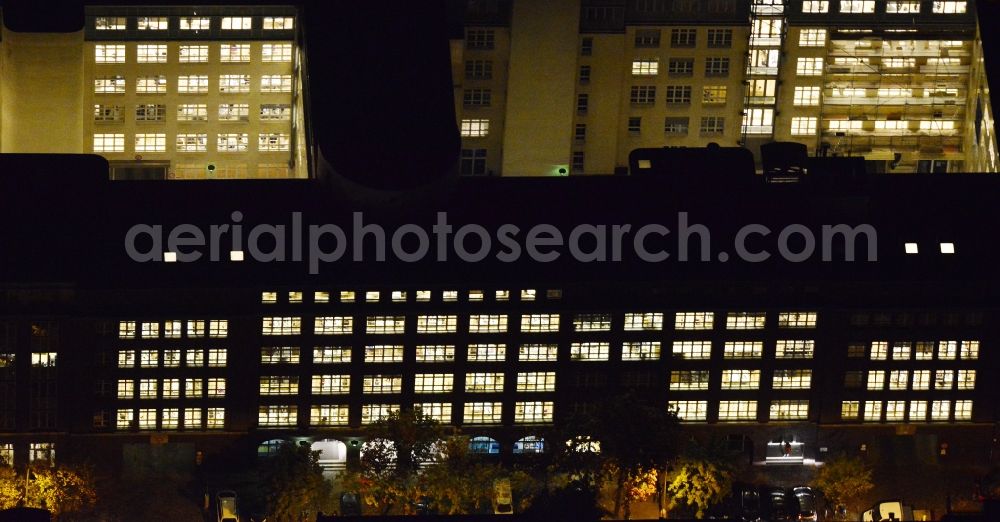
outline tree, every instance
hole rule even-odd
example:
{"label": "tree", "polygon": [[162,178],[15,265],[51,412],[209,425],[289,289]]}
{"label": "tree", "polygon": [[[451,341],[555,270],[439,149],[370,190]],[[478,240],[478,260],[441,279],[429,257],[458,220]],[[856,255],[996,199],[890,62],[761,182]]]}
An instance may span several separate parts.
{"label": "tree", "polygon": [[435,501],[435,506],[440,514],[452,515],[476,513],[492,503],[493,481],[503,474],[502,470],[498,465],[487,463],[469,451],[469,438],[461,436],[454,436],[445,439],[441,445],[439,457],[419,475],[417,482],[417,496],[427,496]]}
{"label": "tree", "polygon": [[562,464],[570,463],[570,469],[564,470],[577,475],[588,468],[597,481],[608,480],[614,484],[614,516],[618,517],[626,503],[631,501],[625,497],[626,484],[631,480],[640,480],[643,475],[655,470],[664,470],[667,465],[677,454],[677,435],[679,431],[679,423],[675,414],[658,405],[648,404],[635,395],[625,394],[599,402],[592,413],[570,419],[566,428],[572,442],[566,451]]}
{"label": "tree", "polygon": [[840,456],[824,464],[819,470],[812,484],[817,489],[821,491],[833,504],[851,506],[862,495],[873,489],[872,470],[866,466],[861,459]]}
{"label": "tree", "polygon": [[731,475],[727,470],[710,461],[699,461],[688,460],[680,462],[667,487],[667,493],[672,499],[674,505],[686,505],[695,509],[695,517],[700,519],[705,516],[705,512],[709,507],[722,501],[731,489]]}
{"label": "tree", "polygon": [[8,509],[16,507],[20,504],[24,491],[24,475],[16,472],[13,468],[5,466],[0,466],[0,510]]}
{"label": "tree", "polygon": [[[647,500],[651,498],[658,493],[658,481],[659,473],[657,469],[644,469],[640,468],[636,471],[628,473],[623,485],[622,500],[623,518],[629,521],[631,514],[631,506],[632,502],[639,502]],[[618,471],[612,464],[608,472],[608,476],[618,476]]]}
{"label": "tree", "polygon": [[324,479],[318,460],[320,452],[312,450],[308,447],[286,442],[279,447],[277,451],[264,462],[264,482],[269,514],[278,522],[289,521],[299,522],[303,513],[309,512],[314,515],[319,511],[330,511],[333,505],[331,484]]}
{"label": "tree", "polygon": [[391,411],[388,416],[367,426],[365,432],[367,441],[362,448],[361,466],[358,474],[347,477],[344,485],[358,488],[366,504],[381,508],[383,515],[387,514],[396,506],[418,498],[416,478],[420,465],[436,458],[440,451],[438,444],[445,432],[436,420],[418,410]]}

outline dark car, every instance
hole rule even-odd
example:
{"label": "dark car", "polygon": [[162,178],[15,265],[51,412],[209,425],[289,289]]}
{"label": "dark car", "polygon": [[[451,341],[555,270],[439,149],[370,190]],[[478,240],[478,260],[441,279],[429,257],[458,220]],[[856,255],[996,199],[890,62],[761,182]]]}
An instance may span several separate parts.
{"label": "dark car", "polygon": [[760,495],[756,489],[746,488],[740,492],[739,499],[740,504],[739,507],[740,511],[739,518],[744,522],[757,522],[761,520],[761,516]]}
{"label": "dark car", "polygon": [[818,519],[816,498],[812,489],[808,487],[795,487],[792,492],[798,506],[798,520],[805,522],[816,522]]}
{"label": "dark car", "polygon": [[340,497],[340,514],[343,516],[362,516],[362,511],[358,495],[352,492],[343,492]]}
{"label": "dark car", "polygon": [[794,501],[784,489],[773,489],[768,492],[767,503],[767,519],[771,522],[789,522],[795,519],[792,514],[793,510],[797,511],[797,506],[791,506]]}

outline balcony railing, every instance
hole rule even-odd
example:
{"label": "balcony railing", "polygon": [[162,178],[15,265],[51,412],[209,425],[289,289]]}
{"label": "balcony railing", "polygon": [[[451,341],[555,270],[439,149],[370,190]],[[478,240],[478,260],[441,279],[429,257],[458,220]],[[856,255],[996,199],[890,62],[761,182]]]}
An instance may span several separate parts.
{"label": "balcony railing", "polygon": [[773,134],[773,125],[745,125],[741,128],[745,134],[754,135],[768,135]]}
{"label": "balcony railing", "polygon": [[920,72],[926,74],[960,74],[969,72],[969,65],[925,65],[920,67]]}
{"label": "balcony railing", "polygon": [[750,47],[777,47],[781,45],[781,36],[754,36],[752,35],[750,39]]}
{"label": "balcony railing", "polygon": [[747,70],[747,74],[752,75],[774,76],[778,75],[779,67],[757,66],[748,66]]}
{"label": "balcony railing", "polygon": [[757,15],[772,16],[779,15],[783,14],[784,10],[784,5],[752,5],[752,12]]}
{"label": "balcony railing", "polygon": [[868,64],[831,64],[826,66],[826,72],[830,74],[879,74],[879,66]]}
{"label": "balcony railing", "polygon": [[965,102],[965,98],[947,97],[910,97],[894,96],[872,97],[840,97],[826,96],[823,100],[824,105],[875,105],[898,106],[916,106],[949,105],[962,106]]}
{"label": "balcony railing", "polygon": [[772,96],[749,96],[747,99],[747,103],[750,105],[769,105],[773,106],[776,102],[776,97]]}

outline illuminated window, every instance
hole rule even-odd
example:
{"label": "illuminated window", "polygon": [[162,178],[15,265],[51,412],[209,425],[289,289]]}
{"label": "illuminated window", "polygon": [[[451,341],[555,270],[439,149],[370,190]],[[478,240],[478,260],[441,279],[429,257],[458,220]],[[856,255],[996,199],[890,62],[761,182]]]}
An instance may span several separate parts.
{"label": "illuminated window", "polygon": [[167,63],[167,46],[164,44],[141,44],[137,46],[137,63]]}
{"label": "illuminated window", "polygon": [[264,317],[262,321],[262,335],[299,335],[301,332],[301,317]]}
{"label": "illuminated window", "polygon": [[776,369],[773,374],[772,389],[811,389],[811,382],[812,370],[808,369]]}
{"label": "illuminated window", "polygon": [[437,374],[425,373],[419,373],[415,375],[414,388],[414,392],[419,394],[430,393],[451,393],[453,390],[454,374],[448,373]]}
{"label": "illuminated window", "polygon": [[222,17],[221,30],[250,30],[252,26],[252,17]]}
{"label": "illuminated window", "polygon": [[490,120],[486,119],[463,119],[461,122],[461,137],[486,137],[489,133]]}
{"label": "illuminated window", "polygon": [[210,18],[206,17],[180,17],[179,24],[180,30],[191,30],[195,31],[202,30],[209,30],[210,26]]}
{"label": "illuminated window", "polygon": [[869,390],[883,390],[885,387],[885,371],[878,370],[880,371],[868,371],[867,376],[867,384],[866,388]]}
{"label": "illuminated window", "polygon": [[951,402],[946,400],[937,400],[931,401],[930,418],[931,421],[949,421]]}
{"label": "illuminated window", "polygon": [[964,14],[967,10],[967,1],[934,1],[931,12],[941,14]]}
{"label": "illuminated window", "polygon": [[885,420],[891,422],[896,421],[896,422],[904,420],[906,413],[906,401],[898,400],[894,400],[892,401],[887,401],[885,405]]}
{"label": "illuminated window", "polygon": [[883,58],[882,65],[887,68],[910,68],[916,66],[916,62],[915,58],[897,58]]}
{"label": "illuminated window", "polygon": [[224,398],[226,394],[226,378],[209,378],[206,382],[207,396],[210,398]]}
{"label": "illuminated window", "polygon": [[857,419],[860,413],[860,405],[859,401],[842,401],[841,406],[841,419]]}
{"label": "illuminated window", "polygon": [[517,375],[517,392],[550,392],[555,391],[556,381],[556,376],[555,372],[519,372]]}
{"label": "illuminated window", "polygon": [[938,341],[938,359],[943,360],[952,360],[956,359],[958,348],[958,341]]}
{"label": "illuminated window", "polygon": [[218,106],[218,115],[219,121],[249,121],[249,104],[224,103]]}
{"label": "illuminated window", "polygon": [[823,58],[818,58],[798,57],[796,64],[796,74],[800,76],[818,76],[822,74],[823,68]]}
{"label": "illuminated window", "polygon": [[293,405],[260,405],[258,411],[258,425],[265,428],[284,427],[295,427],[297,423],[297,406]]}
{"label": "illuminated window", "polygon": [[208,92],[208,75],[182,75],[178,77],[178,92],[182,94],[203,94]]}
{"label": "illuminated window", "polygon": [[195,379],[189,378],[185,380],[185,398],[200,398],[204,397],[204,383],[202,379]]}
{"label": "illuminated window", "polygon": [[[203,104],[179,104],[177,112],[177,120],[186,122],[195,121],[207,121],[207,105]],[[206,138],[202,142],[202,146],[207,139],[207,135],[203,134],[185,134],[182,136],[203,136]],[[203,145],[201,149],[195,151],[204,151]],[[177,150],[181,150],[179,145]],[[180,139],[177,143],[180,144]]]}
{"label": "illuminated window", "polygon": [[234,44],[224,43],[220,45],[220,61],[224,63],[246,63],[250,62],[250,44]]}
{"label": "illuminated window", "polygon": [[94,104],[94,122],[111,123],[122,123],[124,120],[124,116],[123,106],[119,105]]}
{"label": "illuminated window", "polygon": [[316,291],[313,295],[314,303],[328,303],[330,300],[330,296],[329,292],[321,291]]}
{"label": "illuminated window", "polygon": [[978,359],[980,341],[962,341],[960,347],[960,358],[964,360],[974,360]]}
{"label": "illuminated window", "polygon": [[118,362],[117,366],[120,368],[131,368],[135,366],[136,359],[135,355],[135,351],[131,350],[119,350],[118,353]]}
{"label": "illuminated window", "polygon": [[559,314],[526,314],[521,316],[521,332],[558,332],[559,328],[559,322],[560,318]]}
{"label": "illuminated window", "polygon": [[671,371],[669,387],[670,390],[707,390],[709,383],[709,375],[711,373],[707,370],[680,370],[678,371]]}
{"label": "illuminated window", "polygon": [[93,152],[124,152],[124,134],[110,133],[112,134],[94,134],[93,139]]}
{"label": "illuminated window", "polygon": [[241,74],[227,74],[219,76],[219,92],[228,94],[235,93],[249,93],[251,83],[249,75]]}
{"label": "illuminated window", "polygon": [[294,17],[263,17],[263,30],[290,30],[294,28]]}
{"label": "illuminated window", "polygon": [[864,421],[875,422],[882,420],[882,413],[883,405],[881,401],[866,401],[864,404]]}
{"label": "illuminated window", "polygon": [[576,314],[573,319],[574,331],[578,332],[589,331],[610,331],[611,327],[611,314]]}
{"label": "illuminated window", "polygon": [[299,391],[299,380],[297,376],[261,376],[259,380],[259,392],[261,396],[282,395],[296,395]]}
{"label": "illuminated window", "polygon": [[763,342],[759,341],[730,341],[724,343],[724,350],[723,357],[726,359],[758,359],[762,357],[763,349]]}
{"label": "illuminated window", "polygon": [[[207,45],[187,45],[183,44],[179,46],[179,63],[208,63],[209,49]],[[207,75],[205,78],[206,90],[207,88]]]}
{"label": "illuminated window", "polygon": [[458,291],[452,290],[446,290],[442,292],[442,300],[445,302],[456,302],[458,299]]}
{"label": "illuminated window", "polygon": [[157,427],[157,410],[152,408],[142,408],[138,410],[138,429],[155,430]]}
{"label": "illuminated window", "polygon": [[808,418],[809,408],[809,401],[805,400],[777,400],[771,402],[769,416],[770,420],[804,420]]}
{"label": "illuminated window", "polygon": [[400,334],[405,332],[405,316],[368,316],[366,319],[366,333],[371,334]]}
{"label": "illuminated window", "polygon": [[159,385],[157,379],[141,379],[139,382],[139,399],[154,399],[158,398],[158,393]]}
{"label": "illuminated window", "polygon": [[756,420],[757,410],[757,401],[719,401],[719,421],[745,421]]}
{"label": "illuminated window", "polygon": [[670,401],[668,404],[668,409],[675,412],[679,420],[683,422],[707,421],[707,401],[684,401]]}
{"label": "illuminated window", "polygon": [[[261,78],[261,93],[291,93],[292,87],[292,75],[263,75]],[[246,90],[242,91],[234,91],[237,92],[249,92]],[[246,78],[249,82],[249,77]]]}
{"label": "illuminated window", "polygon": [[136,134],[134,138],[135,142],[135,152],[166,152],[166,134]]}
{"label": "illuminated window", "polygon": [[262,62],[290,62],[292,57],[292,44],[288,43],[280,44],[266,43],[262,45]]}
{"label": "illuminated window", "polygon": [[353,329],[353,316],[325,316],[323,317],[316,317],[314,323],[314,333],[317,335],[348,335],[352,333]]}
{"label": "illuminated window", "polygon": [[934,349],[934,342],[930,341],[923,341],[915,343],[915,356],[916,360],[929,360],[933,359]]}
{"label": "illuminated window", "polygon": [[311,393],[315,395],[337,395],[350,393],[350,375],[343,375],[323,374],[321,375],[313,375],[311,379]]}
{"label": "illuminated window", "polygon": [[816,312],[786,312],[784,313],[779,313],[778,320],[778,328],[816,328],[817,314]]}
{"label": "illuminated window", "polygon": [[722,375],[722,380],[721,389],[726,390],[736,390],[759,389],[760,374],[760,370],[723,370]]}
{"label": "illuminated window", "polygon": [[852,13],[856,14],[860,13],[867,14],[875,12],[875,0],[841,0],[840,5],[840,13]]}
{"label": "illuminated window", "polygon": [[791,133],[793,136],[814,135],[817,133],[818,118],[814,117],[793,117],[791,124]]}
{"label": "illuminated window", "polygon": [[156,368],[159,364],[159,351],[154,349],[155,350],[140,350],[139,355],[140,367],[147,368]]}
{"label": "illuminated window", "polygon": [[200,367],[204,366],[205,362],[205,351],[200,349],[189,349],[186,353],[186,366],[191,367]]}
{"label": "illuminated window", "polygon": [[163,351],[163,368],[173,368],[180,367],[181,361],[181,350],[173,349],[167,349]]}
{"label": "illuminated window", "polygon": [[[136,92],[139,94],[161,94],[166,93],[167,81],[165,76],[160,75],[158,76],[140,76],[136,78]],[[165,114],[165,106],[163,111]],[[155,120],[159,122],[163,120]]]}
{"label": "illuminated window", "polygon": [[227,337],[228,333],[228,320],[209,320],[209,337],[214,338],[223,338]]}
{"label": "illuminated window", "polygon": [[418,345],[416,348],[416,362],[421,363],[450,362],[454,361],[455,357],[455,345]]}
{"label": "illuminated window", "polygon": [[310,409],[310,426],[344,426],[348,425],[349,417],[349,407],[346,405],[313,405]]}
{"label": "illuminated window", "polygon": [[470,362],[504,362],[506,355],[506,344],[473,344],[468,346],[467,359]]}
{"label": "illuminated window", "polygon": [[137,17],[137,29],[141,31],[148,30],[160,31],[161,30],[168,30],[168,17]]}
{"label": "illuminated window", "polygon": [[502,419],[502,402],[468,402],[464,404],[463,421],[464,424],[500,424]]}
{"label": "illuminated window", "polygon": [[365,347],[365,357],[364,361],[368,363],[385,363],[402,362],[404,350],[402,346],[398,345],[375,345]]}
{"label": "illuminated window", "polygon": [[[651,105],[655,103],[656,93],[656,86],[632,86],[630,92],[630,102],[634,105]],[[688,102],[690,102],[690,95],[688,98]]]}
{"label": "illuminated window", "polygon": [[951,370],[936,370],[934,376],[935,380],[934,389],[939,390],[951,390],[954,386],[954,372]]}
{"label": "illuminated window", "polygon": [[714,325],[714,314],[711,312],[677,312],[675,315],[675,330],[711,330]]}
{"label": "illuminated window", "polygon": [[624,342],[622,346],[622,361],[660,360],[661,352],[661,343],[658,341],[642,341],[640,342]]}
{"label": "illuminated window", "polygon": [[909,373],[907,370],[894,370],[889,372],[889,390],[905,390],[907,389]]}
{"label": "illuminated window", "polygon": [[218,134],[217,139],[217,151],[222,152],[247,152],[249,149],[248,145],[249,141],[247,133],[229,133],[225,134]]}
{"label": "illuminated window", "polygon": [[624,320],[624,330],[629,331],[659,331],[663,329],[663,313],[657,312],[645,312],[643,313],[626,313]]}
{"label": "illuminated window", "polygon": [[469,333],[498,333],[507,331],[508,319],[508,315],[470,315],[469,320]]}
{"label": "illuminated window", "polygon": [[500,372],[479,372],[475,373],[467,373],[465,377],[465,391],[471,393],[499,393],[503,392],[504,384],[504,373]]}
{"label": "illuminated window", "polygon": [[99,31],[121,31],[126,30],[127,18],[125,17],[95,17],[95,29]]}
{"label": "illuminated window", "polygon": [[135,381],[132,379],[119,379],[117,382],[117,399],[133,399],[135,396]]}
{"label": "illuminated window", "polygon": [[817,0],[806,0],[802,2],[802,13],[825,13],[829,12],[829,1],[827,0],[815,1]]}
{"label": "illuminated window", "polygon": [[391,291],[391,301],[395,303],[406,302],[407,298],[407,293],[404,291]]}
{"label": "illuminated window", "polygon": [[572,361],[607,361],[609,357],[609,343],[605,342],[572,342],[570,352]]}
{"label": "illuminated window", "polygon": [[912,343],[906,342],[894,342],[892,346],[892,360],[909,360],[911,355],[911,349]]}
{"label": "illuminated window", "polygon": [[176,152],[205,152],[207,149],[207,134],[178,134],[176,138]]}
{"label": "illuminated window", "polygon": [[672,347],[672,352],[674,356],[683,359],[703,360],[711,358],[711,341],[674,341]]}
{"label": "illuminated window", "polygon": [[813,357],[815,341],[811,340],[777,340],[776,345],[775,359],[810,359]]}
{"label": "illuminated window", "polygon": [[125,45],[119,44],[97,44],[95,47],[95,62],[103,64],[110,63],[125,63],[126,57]]}
{"label": "illuminated window", "polygon": [[886,12],[892,14],[914,14],[920,12],[920,0],[898,1],[891,0],[887,2]]}
{"label": "illuminated window", "polygon": [[958,421],[961,420],[972,420],[972,400],[960,400],[954,402],[954,420]]}
{"label": "illuminated window", "polygon": [[347,347],[316,347],[313,351],[313,364],[332,364],[349,363],[351,360],[351,348]]}
{"label": "illuminated window", "polygon": [[[220,407],[206,408],[206,416],[207,420],[206,424],[206,428],[211,429],[225,429],[225,409]],[[199,416],[200,418],[200,411]]]}
{"label": "illuminated window", "polygon": [[452,415],[452,403],[431,402],[433,403],[419,403],[414,405],[414,409],[420,411],[423,415],[427,416],[440,423],[445,424],[450,424]]}
{"label": "illuminated window", "polygon": [[388,394],[401,393],[402,389],[402,375],[365,375],[363,379],[363,393],[370,394]]}
{"label": "illuminated window", "polygon": [[703,86],[703,92],[702,103],[708,105],[721,105],[727,103],[727,87],[720,85],[711,85],[709,86]]}
{"label": "illuminated window", "polygon": [[765,327],[766,314],[762,312],[758,313],[744,312],[728,312],[726,320],[726,330],[759,330]]}
{"label": "illuminated window", "polygon": [[655,59],[650,60],[634,60],[632,63],[632,75],[637,76],[656,76],[658,73],[658,69],[659,61]]}
{"label": "illuminated window", "polygon": [[826,29],[803,29],[800,31],[799,46],[802,47],[824,47],[826,44],[827,33]]}
{"label": "illuminated window", "polygon": [[[956,129],[956,121],[934,120],[921,120],[919,126],[920,130],[925,132],[936,131],[952,131]],[[954,243],[941,243],[941,253],[952,254],[954,253]]]}
{"label": "illuminated window", "polygon": [[522,362],[553,362],[557,361],[558,355],[558,345],[554,344],[526,344],[519,347],[519,356],[518,360]]}
{"label": "illuminated window", "polygon": [[914,370],[913,373],[912,390],[927,390],[930,386],[930,377],[931,373],[930,370]]}
{"label": "illuminated window", "polygon": [[515,404],[515,410],[514,423],[519,424],[548,423],[553,422],[553,417],[554,401],[517,401]]}
{"label": "illuminated window", "polygon": [[94,83],[94,90],[95,94],[121,94],[125,92],[125,80],[124,76],[119,76],[100,76],[95,78]]}

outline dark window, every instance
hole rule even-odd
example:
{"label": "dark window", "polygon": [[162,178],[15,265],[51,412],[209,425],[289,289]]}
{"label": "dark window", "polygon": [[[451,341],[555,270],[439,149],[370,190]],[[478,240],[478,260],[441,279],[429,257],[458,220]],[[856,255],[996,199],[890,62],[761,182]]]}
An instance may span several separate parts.
{"label": "dark window", "polygon": [[581,65],[579,72],[579,79],[580,83],[589,83],[591,74],[591,66],[587,65]]}
{"label": "dark window", "polygon": [[466,38],[466,46],[468,49],[487,50],[494,49],[495,45],[495,32],[492,30],[473,30],[471,29],[467,31]]}
{"label": "dark window", "polygon": [[591,56],[593,52],[593,37],[586,37],[582,39],[580,51],[581,55],[586,56]]}
{"label": "dark window", "polygon": [[694,65],[694,60],[691,58],[677,58],[673,59],[670,59],[668,63],[668,74],[671,76],[689,76],[693,75]]}
{"label": "dark window", "polygon": [[711,48],[730,48],[732,45],[732,41],[733,31],[730,29],[708,29],[707,46]]}
{"label": "dark window", "polygon": [[578,94],[577,99],[577,110],[579,113],[583,113],[587,112],[589,105],[589,98],[587,94]]}
{"label": "dark window", "polygon": [[673,29],[671,32],[671,47],[678,48],[688,48],[696,46],[696,41],[697,29]]}
{"label": "dark window", "polygon": [[634,42],[636,48],[658,48],[660,45],[660,30],[637,30]]}
{"label": "dark window", "polygon": [[630,101],[633,105],[651,105],[655,103],[656,91],[656,86],[631,86]]}
{"label": "dark window", "polygon": [[487,107],[491,105],[492,97],[491,89],[465,89],[463,93],[463,104],[468,107]]}
{"label": "dark window", "polygon": [[691,104],[692,86],[666,86],[666,104]]}
{"label": "dark window", "polygon": [[669,117],[665,119],[664,130],[666,134],[679,135],[684,135],[688,134],[689,128],[689,117]]}
{"label": "dark window", "polygon": [[641,131],[641,117],[628,117],[628,132],[632,134],[639,134]]}
{"label": "dark window", "polygon": [[848,350],[847,355],[850,358],[865,358],[867,353],[867,347],[865,343],[853,343],[848,346]]}
{"label": "dark window", "polygon": [[723,77],[729,75],[730,63],[730,58],[706,58],[706,67],[705,76]]}
{"label": "dark window", "polygon": [[465,62],[465,75],[466,79],[485,80],[492,79],[492,60],[470,60]]}
{"label": "dark window", "polygon": [[578,142],[582,142],[586,141],[587,128],[586,124],[576,124],[574,132],[574,140]]}
{"label": "dark window", "polygon": [[461,175],[471,176],[482,175],[486,175],[486,161],[487,149],[461,149],[460,169]]}
{"label": "dark window", "polygon": [[582,151],[574,151],[572,154],[572,163],[571,168],[573,172],[583,173],[584,169],[585,153]]}
{"label": "dark window", "polygon": [[861,371],[846,371],[844,379],[844,387],[848,389],[854,389],[861,388],[864,382],[863,377],[864,373]]}

